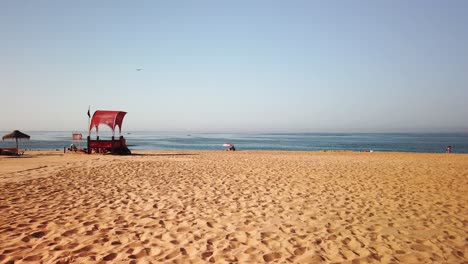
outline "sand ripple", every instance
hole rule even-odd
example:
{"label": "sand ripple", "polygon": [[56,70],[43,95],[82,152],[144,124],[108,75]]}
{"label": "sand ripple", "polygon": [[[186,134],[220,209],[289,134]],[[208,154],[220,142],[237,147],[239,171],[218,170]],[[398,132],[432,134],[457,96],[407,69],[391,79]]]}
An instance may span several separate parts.
{"label": "sand ripple", "polygon": [[[0,159],[1,164],[10,164],[8,173],[2,173],[0,200],[0,262],[19,261],[30,262],[87,263],[91,262],[216,263],[243,262],[276,263],[372,263],[376,262],[391,263],[461,263],[467,261],[468,243],[468,155],[377,153],[224,152],[181,152],[177,154],[164,152],[145,153],[141,155],[126,157],[102,156],[83,156],[60,163],[56,160],[66,158],[57,156],[43,159],[39,164],[27,165],[35,159],[24,159],[24,166],[33,167],[27,170],[12,170],[11,160]],[[49,164],[55,158],[54,166]]]}

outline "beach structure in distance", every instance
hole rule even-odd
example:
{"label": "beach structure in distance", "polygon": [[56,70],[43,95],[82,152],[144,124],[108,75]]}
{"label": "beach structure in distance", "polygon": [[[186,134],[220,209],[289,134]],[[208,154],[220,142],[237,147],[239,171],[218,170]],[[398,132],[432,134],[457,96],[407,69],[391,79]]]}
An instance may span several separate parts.
{"label": "beach structure in distance", "polygon": [[[125,138],[121,135],[121,131],[123,120],[127,112],[121,111],[98,110],[94,112],[94,113],[90,123],[88,136],[87,139],[87,154],[96,153],[106,153],[126,155],[131,154],[131,151],[127,147]],[[111,128],[112,132],[111,140],[101,140],[98,135],[99,129],[99,125],[106,125]],[[94,140],[91,139],[91,131],[95,128],[96,130],[96,139]],[[117,126],[119,129],[119,138],[115,140],[115,130]]]}
{"label": "beach structure in distance", "polygon": [[13,155],[21,155],[24,153],[20,151],[19,150],[19,141],[22,140],[29,140],[30,138],[30,136],[18,130],[14,130],[14,131],[10,133],[3,136],[2,139],[3,140],[7,139],[11,139],[16,141],[16,148],[1,148],[0,150],[0,154]]}
{"label": "beach structure in distance", "polygon": [[88,152],[81,148],[82,134],[78,131],[73,131],[72,134],[72,143],[68,149],[69,151],[78,152]]}

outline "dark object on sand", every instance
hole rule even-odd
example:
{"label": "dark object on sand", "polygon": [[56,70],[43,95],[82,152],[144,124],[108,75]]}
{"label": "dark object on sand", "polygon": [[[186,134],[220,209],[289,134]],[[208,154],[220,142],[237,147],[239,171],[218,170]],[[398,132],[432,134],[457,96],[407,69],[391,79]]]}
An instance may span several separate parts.
{"label": "dark object on sand", "polygon": [[233,144],[229,142],[223,144],[224,147],[229,147],[225,150],[228,151],[234,151],[236,150]]}
{"label": "dark object on sand", "polygon": [[[121,135],[117,140],[115,136],[115,131],[118,126],[120,136],[123,120],[127,112],[121,111],[97,110],[93,115],[90,124],[89,131],[87,139],[87,149],[88,154],[93,153],[109,153],[113,154],[128,155],[132,153],[127,147],[125,138]],[[105,125],[111,128],[112,132],[112,136],[111,140],[101,140],[98,135],[99,125]],[[92,128],[96,128],[96,139],[92,140],[90,136]]]}

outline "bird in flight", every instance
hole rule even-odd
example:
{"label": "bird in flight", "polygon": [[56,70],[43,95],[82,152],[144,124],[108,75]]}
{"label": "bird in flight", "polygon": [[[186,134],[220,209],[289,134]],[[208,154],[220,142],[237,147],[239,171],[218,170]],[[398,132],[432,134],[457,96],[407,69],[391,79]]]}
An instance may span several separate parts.
{"label": "bird in flight", "polygon": [[139,71],[142,71],[144,69],[141,68],[139,68],[135,70]]}

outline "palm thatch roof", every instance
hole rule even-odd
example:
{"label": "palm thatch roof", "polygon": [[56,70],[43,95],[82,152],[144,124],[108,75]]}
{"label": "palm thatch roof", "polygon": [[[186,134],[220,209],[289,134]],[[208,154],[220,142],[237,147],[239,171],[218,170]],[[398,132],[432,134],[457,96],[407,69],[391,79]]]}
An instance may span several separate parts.
{"label": "palm thatch roof", "polygon": [[22,139],[28,139],[31,137],[28,135],[23,133],[18,130],[14,130],[14,131],[10,133],[3,136],[2,139],[2,140],[9,139],[17,139],[15,140]]}

